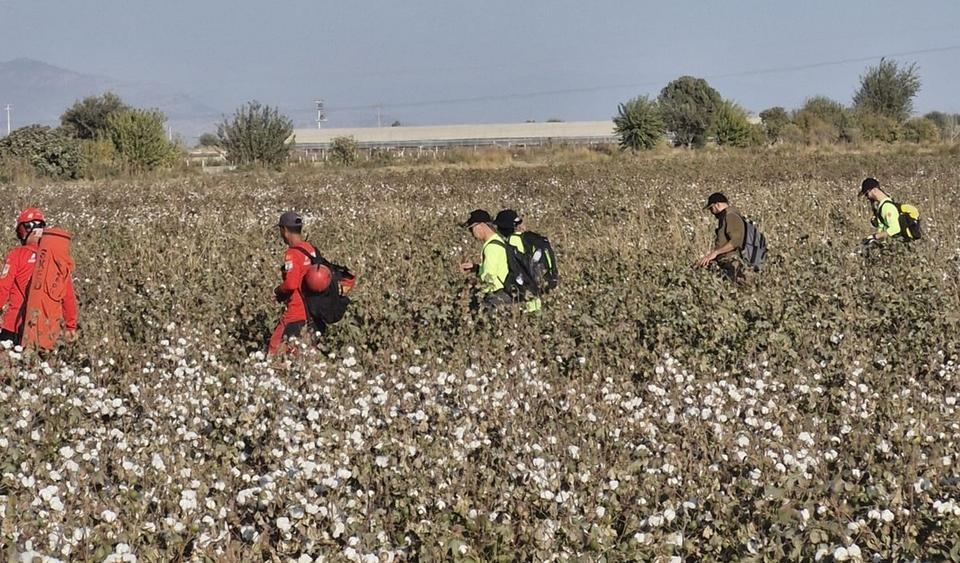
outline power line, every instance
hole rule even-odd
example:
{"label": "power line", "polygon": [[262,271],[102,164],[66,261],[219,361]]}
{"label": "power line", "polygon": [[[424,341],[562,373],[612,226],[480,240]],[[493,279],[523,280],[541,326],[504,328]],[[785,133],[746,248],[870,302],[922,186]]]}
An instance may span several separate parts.
{"label": "power line", "polygon": [[[660,81],[649,81],[645,82],[617,84],[507,94],[428,100],[421,101],[334,107],[328,108],[329,111],[345,111],[366,110],[378,108],[406,108],[443,105],[530,98],[554,95],[561,95],[625,89],[634,89],[659,85]],[[960,44],[941,47],[915,50],[852,58],[788,66],[755,69],[704,76],[705,79],[712,80],[739,77],[745,77],[790,72],[869,61],[881,58],[889,58],[960,50]]]}

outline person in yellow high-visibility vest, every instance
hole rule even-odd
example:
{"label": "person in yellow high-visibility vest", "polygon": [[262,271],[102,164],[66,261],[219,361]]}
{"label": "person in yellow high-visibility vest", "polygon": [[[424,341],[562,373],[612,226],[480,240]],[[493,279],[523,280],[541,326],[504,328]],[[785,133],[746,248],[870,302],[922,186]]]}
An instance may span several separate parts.
{"label": "person in yellow high-visibility vest", "polygon": [[863,240],[865,245],[901,235],[900,214],[899,206],[880,187],[879,181],[871,177],[866,179],[862,182],[859,196],[865,196],[870,201],[874,217],[871,222],[876,229],[875,233]]}
{"label": "person in yellow high-visibility vest", "polygon": [[[483,309],[490,311],[502,305],[513,303],[518,299],[526,298],[532,288],[526,288],[525,284],[532,285],[532,281],[518,270],[519,264],[515,248],[507,243],[494,229],[492,225],[493,220],[489,213],[484,210],[479,209],[473,211],[463,226],[469,229],[474,238],[483,243],[480,263],[464,262],[459,265],[462,272],[476,272],[479,277],[479,303]],[[511,270],[511,262],[516,266]]]}

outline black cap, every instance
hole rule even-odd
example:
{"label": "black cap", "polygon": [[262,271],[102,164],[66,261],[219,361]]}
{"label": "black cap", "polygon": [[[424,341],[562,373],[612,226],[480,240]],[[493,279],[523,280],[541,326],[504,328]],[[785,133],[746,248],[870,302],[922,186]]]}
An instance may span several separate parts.
{"label": "black cap", "polygon": [[303,223],[301,216],[295,212],[291,211],[287,211],[281,215],[278,224],[278,226],[290,228],[302,227]]}
{"label": "black cap", "polygon": [[704,208],[705,209],[716,203],[729,203],[728,199],[722,192],[716,192],[709,195],[707,203]]}
{"label": "black cap", "polygon": [[872,177],[868,177],[862,182],[861,187],[859,194],[861,196],[865,195],[869,191],[876,188],[880,187],[879,181]]}
{"label": "black cap", "polygon": [[476,209],[471,212],[468,218],[461,226],[468,228],[480,223],[491,223],[493,221],[490,215],[487,211],[480,209]]}
{"label": "black cap", "polygon": [[499,230],[504,231],[513,232],[522,222],[522,220],[513,209],[504,209],[499,212],[493,221],[493,222]]}

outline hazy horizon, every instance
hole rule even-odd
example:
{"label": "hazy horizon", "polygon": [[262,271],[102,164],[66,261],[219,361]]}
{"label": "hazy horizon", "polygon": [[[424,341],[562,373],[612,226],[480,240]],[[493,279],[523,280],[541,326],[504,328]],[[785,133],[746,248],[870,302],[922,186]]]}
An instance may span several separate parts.
{"label": "hazy horizon", "polygon": [[396,120],[406,124],[609,119],[619,103],[637,95],[655,95],[668,81],[685,74],[706,77],[720,93],[756,113],[770,106],[798,107],[808,97],[822,94],[848,104],[861,73],[881,56],[910,53],[895,59],[918,64],[923,86],[915,101],[916,113],[938,110],[960,112],[955,56],[960,52],[960,35],[953,29],[960,14],[960,3],[940,1],[914,5],[891,1],[815,2],[779,5],[758,1],[740,1],[726,4],[594,2],[460,3],[429,1],[412,4],[346,4],[292,0],[276,7],[249,0],[151,3],[98,0],[87,3],[60,3],[49,0],[0,0],[0,18],[8,25],[0,38],[0,61],[28,57],[74,71],[106,76],[119,80],[162,84],[225,113],[253,98],[281,108],[301,127],[313,126],[313,99],[326,100],[329,127],[377,125],[377,103],[384,126]]}

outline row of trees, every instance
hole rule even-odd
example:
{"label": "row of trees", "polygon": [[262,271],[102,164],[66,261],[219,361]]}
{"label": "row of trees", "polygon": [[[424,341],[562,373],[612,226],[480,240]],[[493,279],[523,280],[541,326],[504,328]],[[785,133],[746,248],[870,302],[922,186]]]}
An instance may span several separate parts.
{"label": "row of trees", "polygon": [[802,108],[792,111],[777,106],[760,112],[760,123],[751,123],[745,110],[734,102],[725,99],[702,78],[683,76],[669,83],[654,100],[644,95],[620,104],[614,122],[623,149],[641,150],[653,148],[670,133],[674,146],[703,147],[710,138],[718,145],[740,147],[784,142],[810,144],[868,141],[894,142],[898,141],[931,142],[939,140],[954,141],[960,139],[960,116],[934,112],[922,117],[911,117],[914,99],[921,86],[916,64],[902,65],[894,61],[882,59],[878,65],[869,68],[860,78],[860,86],[854,94],[850,108],[826,97],[819,96],[808,99]]}
{"label": "row of trees", "polygon": [[[63,113],[58,127],[32,125],[18,129],[0,141],[0,168],[26,167],[38,175],[59,178],[97,177],[119,171],[138,173],[171,166],[179,161],[184,151],[183,145],[168,138],[165,115],[157,109],[132,108],[110,91],[99,96],[92,96],[76,102]],[[223,148],[232,163],[277,166],[285,162],[291,146],[292,122],[277,110],[254,101],[246,104],[219,124],[217,135],[207,141]]]}

